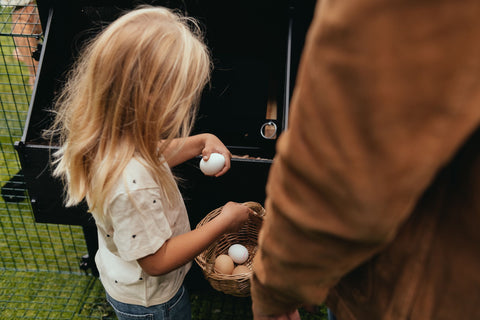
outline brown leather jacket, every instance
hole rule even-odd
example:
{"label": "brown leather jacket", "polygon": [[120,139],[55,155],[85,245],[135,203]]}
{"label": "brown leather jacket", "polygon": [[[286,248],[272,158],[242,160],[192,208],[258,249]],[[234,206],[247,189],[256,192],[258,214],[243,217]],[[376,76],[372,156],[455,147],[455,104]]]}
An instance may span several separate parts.
{"label": "brown leather jacket", "polygon": [[315,17],[308,34],[291,106],[290,127],[280,138],[267,185],[266,218],[259,238],[259,252],[255,258],[252,294],[254,309],[261,314],[277,314],[301,305],[327,303],[340,320],[357,319],[436,319],[480,319],[480,75],[480,2],[476,0],[358,0],[346,1],[322,0],[317,4]]}

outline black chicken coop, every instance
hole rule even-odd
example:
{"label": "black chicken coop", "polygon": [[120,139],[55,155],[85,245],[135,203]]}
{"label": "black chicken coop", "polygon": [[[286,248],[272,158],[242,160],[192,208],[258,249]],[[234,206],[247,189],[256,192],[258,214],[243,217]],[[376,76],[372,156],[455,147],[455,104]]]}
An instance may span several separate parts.
{"label": "black chicken coop", "polygon": [[84,42],[124,12],[141,4],[159,5],[178,9],[199,20],[205,31],[207,44],[211,50],[214,66],[211,83],[204,92],[194,132],[209,132],[218,136],[235,156],[230,171],[220,178],[205,177],[198,169],[198,159],[194,159],[174,169],[184,180],[181,187],[193,227],[208,213],[228,201],[255,201],[263,203],[265,196],[265,185],[270,165],[274,156],[276,139],[287,126],[288,121],[289,101],[306,32],[314,10],[314,1],[272,0],[248,1],[187,0],[167,1],[128,1],[124,0],[108,1],[89,1],[37,0],[44,37],[34,90],[22,139],[16,145],[35,217],[37,222],[79,225],[84,227],[90,257],[94,256],[97,245],[95,226],[84,205],[67,209],[63,205],[63,189],[61,183],[51,177],[49,158],[55,148],[42,138],[42,131],[49,126],[52,120],[50,111],[55,94],[62,85],[66,71],[70,68]]}

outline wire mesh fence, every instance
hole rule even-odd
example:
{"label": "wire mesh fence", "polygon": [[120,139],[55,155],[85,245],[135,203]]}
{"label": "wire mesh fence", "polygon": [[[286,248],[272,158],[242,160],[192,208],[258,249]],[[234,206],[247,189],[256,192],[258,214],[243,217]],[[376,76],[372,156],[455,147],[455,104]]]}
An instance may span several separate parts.
{"label": "wire mesh fence", "polygon": [[78,267],[80,258],[87,252],[82,229],[78,227],[72,226],[35,223],[23,180],[22,172],[14,146],[15,142],[21,139],[27,113],[38,61],[34,58],[37,48],[37,44],[41,42],[41,29],[35,5],[29,5],[18,8],[12,7],[1,7],[0,52],[1,56],[0,71],[0,101],[2,113],[0,120],[0,149],[1,153],[0,168],[0,177],[2,185],[2,200],[0,204],[0,220],[2,229],[0,250],[2,250],[0,268],[7,270],[34,271],[50,271],[82,274]]}

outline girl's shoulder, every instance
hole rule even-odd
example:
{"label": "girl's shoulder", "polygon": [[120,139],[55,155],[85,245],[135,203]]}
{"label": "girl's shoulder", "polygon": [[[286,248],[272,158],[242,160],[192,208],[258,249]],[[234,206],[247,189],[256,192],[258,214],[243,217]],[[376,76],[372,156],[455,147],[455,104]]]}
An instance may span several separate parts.
{"label": "girl's shoulder", "polygon": [[139,190],[145,189],[158,188],[158,185],[144,163],[140,160],[136,158],[132,158],[126,166],[122,174],[116,183],[112,193],[112,198],[120,194],[129,193]]}

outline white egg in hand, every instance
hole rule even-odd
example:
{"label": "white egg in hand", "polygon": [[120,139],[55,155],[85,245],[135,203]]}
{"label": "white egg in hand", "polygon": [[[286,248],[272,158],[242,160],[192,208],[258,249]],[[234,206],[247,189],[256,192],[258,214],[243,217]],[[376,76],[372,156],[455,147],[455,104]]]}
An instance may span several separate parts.
{"label": "white egg in hand", "polygon": [[212,176],[216,174],[222,170],[225,165],[225,158],[222,154],[216,153],[211,153],[209,159],[206,161],[202,158],[200,162],[200,169],[204,174],[208,176]]}
{"label": "white egg in hand", "polygon": [[235,263],[240,264],[244,263],[248,258],[249,254],[247,248],[240,244],[234,244],[229,248],[228,253],[228,254],[232,259]]}

